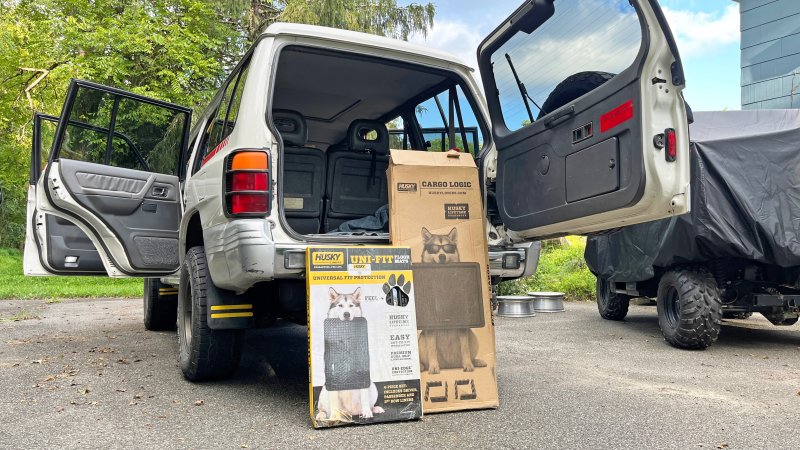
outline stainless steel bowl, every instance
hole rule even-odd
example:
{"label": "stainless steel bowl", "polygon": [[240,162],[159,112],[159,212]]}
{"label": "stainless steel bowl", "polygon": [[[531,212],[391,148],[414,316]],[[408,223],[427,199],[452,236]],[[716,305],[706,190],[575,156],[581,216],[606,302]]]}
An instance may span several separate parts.
{"label": "stainless steel bowl", "polygon": [[532,305],[535,312],[543,312],[548,313],[561,312],[565,312],[564,303],[564,293],[556,292],[529,292],[528,294],[532,299]]}
{"label": "stainless steel bowl", "polygon": [[504,317],[532,317],[536,315],[534,310],[531,296],[497,296],[498,306],[497,315]]}

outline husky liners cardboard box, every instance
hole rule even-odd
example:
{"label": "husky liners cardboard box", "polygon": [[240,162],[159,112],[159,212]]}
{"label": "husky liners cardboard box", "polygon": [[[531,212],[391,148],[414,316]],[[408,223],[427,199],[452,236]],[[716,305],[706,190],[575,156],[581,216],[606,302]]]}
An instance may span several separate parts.
{"label": "husky liners cardboard box", "polygon": [[307,250],[308,317],[311,416],[315,427],[410,420],[422,417],[414,289],[409,248],[383,247],[314,247]]}
{"label": "husky liners cardboard box", "polygon": [[411,247],[414,273],[423,403],[424,413],[498,407],[499,402],[495,366],[495,338],[491,315],[487,244],[485,236],[482,201],[477,169],[471,155],[454,152],[442,153],[392,150],[388,176],[390,188],[390,232],[393,245]]}

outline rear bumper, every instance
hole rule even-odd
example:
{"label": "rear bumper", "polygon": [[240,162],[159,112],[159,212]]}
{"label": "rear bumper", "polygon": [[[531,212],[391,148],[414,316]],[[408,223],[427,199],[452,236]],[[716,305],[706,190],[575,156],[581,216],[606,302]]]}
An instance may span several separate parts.
{"label": "rear bumper", "polygon": [[489,267],[491,276],[506,279],[513,279],[532,275],[537,270],[541,247],[541,243],[537,242],[518,244],[508,248],[504,247],[503,248],[489,247]]}
{"label": "rear bumper", "polygon": [[218,226],[205,229],[203,233],[206,253],[210,274],[215,285],[220,288],[238,293],[243,293],[258,282],[273,280],[275,275],[275,246],[269,226],[269,222],[263,219],[239,219],[226,222]]}
{"label": "rear bumper", "polygon": [[[305,275],[305,253],[308,246],[304,243],[278,244],[274,242],[268,221],[261,219],[238,219],[204,230],[205,248],[212,280],[217,287],[239,293],[243,293],[257,283],[277,279],[302,279]],[[491,247],[488,253],[490,275],[494,278],[511,279],[532,275],[536,271],[541,247],[539,242],[518,244],[510,247]]]}

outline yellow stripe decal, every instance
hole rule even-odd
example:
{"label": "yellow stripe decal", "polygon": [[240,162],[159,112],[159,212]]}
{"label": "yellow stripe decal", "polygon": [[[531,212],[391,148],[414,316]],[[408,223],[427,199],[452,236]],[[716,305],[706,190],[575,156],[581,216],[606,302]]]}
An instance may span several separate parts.
{"label": "yellow stripe decal", "polygon": [[212,319],[236,318],[243,317],[252,317],[254,313],[250,312],[235,312],[233,313],[212,313],[211,316]]}
{"label": "yellow stripe decal", "polygon": [[236,305],[212,305],[211,308],[212,311],[233,310],[248,309],[252,309],[252,304],[240,304]]}
{"label": "yellow stripe decal", "polygon": [[159,291],[159,293],[177,293],[179,289],[175,288],[160,288]]}

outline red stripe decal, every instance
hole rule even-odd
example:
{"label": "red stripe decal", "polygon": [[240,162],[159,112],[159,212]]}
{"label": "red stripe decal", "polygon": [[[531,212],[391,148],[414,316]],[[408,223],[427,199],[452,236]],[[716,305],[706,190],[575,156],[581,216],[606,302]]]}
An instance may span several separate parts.
{"label": "red stripe decal", "polygon": [[227,145],[229,141],[229,137],[227,137],[221,141],[210,153],[205,156],[201,162],[201,166],[203,165],[214,156],[223,148]]}
{"label": "red stripe decal", "polygon": [[600,116],[600,131],[605,132],[633,118],[633,104],[632,100],[630,100]]}

